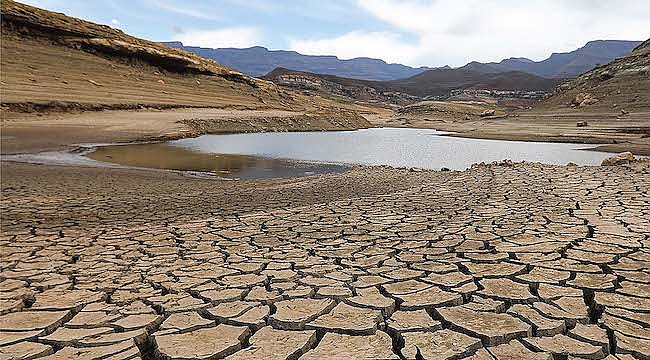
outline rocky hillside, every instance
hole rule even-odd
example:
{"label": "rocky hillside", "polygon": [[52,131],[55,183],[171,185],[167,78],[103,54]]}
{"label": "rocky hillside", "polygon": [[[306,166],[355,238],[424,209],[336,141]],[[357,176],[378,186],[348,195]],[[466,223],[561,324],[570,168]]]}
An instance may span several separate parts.
{"label": "rocky hillside", "polygon": [[167,42],[166,45],[185,50],[234,68],[248,75],[257,77],[262,76],[277,68],[285,68],[300,71],[366,80],[390,80],[406,78],[431,69],[426,67],[415,68],[399,64],[389,64],[382,60],[369,58],[358,58],[347,60],[342,60],[335,56],[315,56],[305,55],[292,51],[272,51],[260,46],[244,49],[228,48],[216,49],[185,46],[179,42]]}
{"label": "rocky hillside", "polygon": [[378,101],[401,105],[412,103],[427,98],[447,98],[453,91],[466,90],[482,90],[520,92],[524,94],[530,92],[543,92],[550,91],[558,84],[558,80],[541,78],[530,74],[519,72],[511,72],[494,74],[455,69],[445,69],[431,70],[406,79],[390,81],[368,81],[289,70],[280,68],[262,77],[279,85],[296,89],[311,90],[334,96],[340,96],[362,101]]}
{"label": "rocky hillside", "polygon": [[379,91],[374,87],[378,85],[374,82],[341,77],[330,75],[324,75],[278,68],[261,78],[271,81],[277,85],[294,89],[318,93],[327,96],[342,97],[364,102],[372,102],[388,103],[400,105],[404,105],[419,101],[419,97],[400,92],[390,91]]}
{"label": "rocky hillside", "polygon": [[548,79],[521,72],[487,73],[458,69],[440,69],[438,70],[431,70],[407,79],[385,82],[378,86],[378,90],[389,89],[402,92],[421,97],[436,97],[448,95],[452,90],[467,89],[482,89],[512,91],[550,91],[557,85],[558,81],[553,79]]}
{"label": "rocky hillside", "polygon": [[21,112],[62,111],[151,108],[198,107],[263,110],[268,109],[292,110],[316,118],[339,120],[350,128],[368,127],[367,121],[353,111],[343,109],[329,101],[305,97],[266,81],[250,77],[213,61],[194,54],[128,35],[116,29],[33,7],[9,0],[2,0],[2,29],[1,56],[2,109]]}
{"label": "rocky hillside", "polygon": [[473,62],[468,64],[461,69],[490,73],[496,73],[514,71],[524,72],[547,78],[570,78],[578,76],[590,70],[599,65],[607,63],[617,58],[624,56],[642,43],[635,41],[601,40],[588,42],[584,47],[568,53],[554,53],[548,59],[538,62],[525,58],[512,58],[504,60],[498,63],[483,63]]}
{"label": "rocky hillside", "polygon": [[539,104],[539,108],[574,107],[580,110],[597,110],[610,111],[619,108],[622,114],[634,109],[650,110],[650,39],[640,45],[629,54],[592,70],[577,78],[563,84],[556,89],[552,96]]}
{"label": "rocky hillside", "polygon": [[10,0],[2,0],[2,80],[3,84],[2,103],[6,106],[13,103],[42,103],[50,101],[77,103],[83,106],[116,105],[161,105],[222,106],[227,104],[237,106],[279,106],[284,103],[297,105],[286,92],[263,81],[246,76],[239,72],[193,54],[127,35],[119,30],[18,3]]}

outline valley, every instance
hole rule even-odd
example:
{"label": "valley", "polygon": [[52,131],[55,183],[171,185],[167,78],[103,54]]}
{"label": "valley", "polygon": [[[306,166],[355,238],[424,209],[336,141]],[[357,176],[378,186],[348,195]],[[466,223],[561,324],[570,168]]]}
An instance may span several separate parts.
{"label": "valley", "polygon": [[[537,63],[521,58],[483,66],[495,69],[414,68],[372,59],[349,61],[330,56],[305,59],[297,52],[276,52],[257,47],[221,51],[232,60],[242,56],[247,68],[237,69],[187,51],[127,34],[117,28],[136,19],[147,31],[167,27],[176,34],[185,34],[189,25],[218,24],[226,13],[241,27],[250,20],[261,25],[267,12],[277,25],[282,13],[290,14],[292,27],[304,22],[315,28],[337,17],[338,5],[306,18],[283,3],[245,3],[244,18],[230,12],[242,5],[230,2],[217,13],[197,10],[198,2],[67,2],[71,9],[103,9],[108,26],[9,0],[3,0],[0,87],[0,359],[166,360],[170,359],[359,360],[505,360],[510,359],[633,360],[650,358],[650,159],[650,109],[650,42],[601,42]],[[317,65],[313,72],[277,62],[284,57]],[[535,67],[526,69],[501,69],[514,63]],[[317,71],[325,60],[331,73]],[[229,39],[246,29],[226,32]],[[363,16],[351,16],[356,27]]]}

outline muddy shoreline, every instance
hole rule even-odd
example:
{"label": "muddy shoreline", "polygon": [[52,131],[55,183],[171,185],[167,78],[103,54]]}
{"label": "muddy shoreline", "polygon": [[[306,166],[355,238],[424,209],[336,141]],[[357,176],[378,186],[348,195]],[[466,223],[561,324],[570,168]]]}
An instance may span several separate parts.
{"label": "muddy shoreline", "polygon": [[[55,150],[69,150],[71,146],[89,143],[126,143],[163,142],[196,137],[208,134],[227,134],[273,132],[332,131],[351,131],[370,127],[419,128],[453,132],[445,136],[467,138],[532,142],[573,143],[596,145],[588,150],[616,153],[630,151],[637,155],[650,156],[650,139],[635,140],[630,136],[623,137],[619,134],[608,135],[586,133],[549,133],[537,127],[514,133],[507,128],[508,124],[496,125],[484,130],[474,124],[416,121],[407,126],[396,124],[385,118],[368,117],[370,125],[360,126],[340,120],[324,117],[312,116],[297,112],[273,110],[242,110],[207,108],[177,108],[164,110],[155,109],[30,113],[2,110],[2,154],[32,153]],[[504,131],[497,131],[501,126]]]}
{"label": "muddy shoreline", "polygon": [[[368,116],[369,121],[375,125],[390,127],[425,128],[454,132],[451,136],[468,138],[519,141],[600,144],[592,150],[616,153],[629,151],[637,155],[650,156],[650,128],[648,124],[650,113],[644,110],[627,114],[623,116],[619,113],[608,111],[599,112],[579,111],[571,109],[520,111],[505,117],[466,120],[464,113],[446,112],[438,112],[431,114],[409,114],[405,115],[387,114]],[[577,123],[587,123],[585,127],[578,127]]]}

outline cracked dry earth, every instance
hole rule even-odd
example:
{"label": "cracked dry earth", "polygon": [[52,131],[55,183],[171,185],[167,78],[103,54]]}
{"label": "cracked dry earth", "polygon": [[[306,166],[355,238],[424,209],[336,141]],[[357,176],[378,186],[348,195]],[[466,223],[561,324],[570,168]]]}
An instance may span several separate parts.
{"label": "cracked dry earth", "polygon": [[40,211],[56,210],[56,201],[31,209],[14,194],[3,198],[3,210],[12,214],[12,221],[3,221],[0,284],[0,358],[5,359],[317,359],[650,359],[650,162],[623,167],[560,167],[529,164],[475,166],[464,172],[426,174],[421,184],[413,189],[264,211],[242,209],[205,219],[117,227],[98,224],[83,229],[54,224],[43,229],[33,223],[16,221],[19,211],[37,218]]}

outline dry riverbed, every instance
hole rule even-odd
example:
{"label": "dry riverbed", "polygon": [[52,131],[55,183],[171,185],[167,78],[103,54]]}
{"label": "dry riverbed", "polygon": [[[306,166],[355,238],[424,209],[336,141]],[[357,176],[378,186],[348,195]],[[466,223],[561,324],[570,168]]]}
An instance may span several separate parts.
{"label": "dry riverbed", "polygon": [[[1,165],[0,230],[0,359],[426,359],[648,359],[650,355],[650,165],[646,160],[614,167],[579,167],[505,163],[475,166],[463,172],[435,172],[362,166],[343,173],[300,178],[244,181],[217,181],[166,171],[123,168],[40,165],[3,161]],[[286,91],[264,81],[254,80],[210,61],[125,34],[120,31],[8,1],[2,1],[2,155],[72,149],[80,144],[172,139],[208,133],[268,131],[347,130],[371,126],[351,105]],[[647,120],[628,108],[630,116],[591,120],[586,128],[577,128],[572,116],[555,124],[552,118],[516,118],[461,121],[467,133],[531,138],[546,130],[553,139],[565,139],[565,134],[625,141],[642,133],[608,136],[608,126],[647,124]]]}
{"label": "dry riverbed", "polygon": [[[6,162],[2,163],[0,309],[0,358],[169,359],[513,359],[644,359],[650,357],[650,251],[650,162],[642,161],[623,166],[603,167],[550,166],[530,163],[477,165],[463,172],[436,172],[361,166],[345,173],[300,178],[245,181],[217,181],[184,176],[177,173],[120,168],[63,167]],[[23,119],[3,126],[3,152],[23,152],[67,148],[76,143],[126,141],[167,136],[189,128],[179,120],[198,110],[84,113],[68,117],[47,115],[43,124]],[[249,113],[239,119],[253,122]]]}

